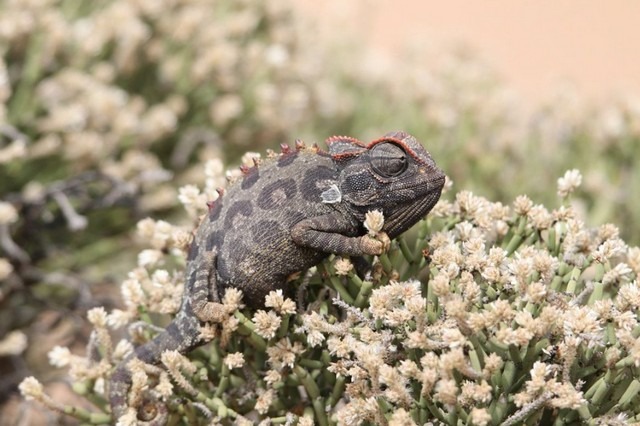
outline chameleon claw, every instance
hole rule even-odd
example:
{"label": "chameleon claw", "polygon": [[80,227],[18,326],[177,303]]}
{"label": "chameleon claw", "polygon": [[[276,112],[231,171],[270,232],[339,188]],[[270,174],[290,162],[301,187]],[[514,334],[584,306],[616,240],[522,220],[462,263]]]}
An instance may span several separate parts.
{"label": "chameleon claw", "polygon": [[375,239],[380,242],[382,243],[382,252],[381,254],[388,252],[390,248],[391,244],[391,240],[389,236],[388,236],[386,232],[380,232],[376,234]]}
{"label": "chameleon claw", "polygon": [[389,250],[390,246],[390,240],[388,236],[385,232],[379,232],[374,238],[368,235],[362,236],[360,242],[360,247],[364,255],[365,254],[378,256],[385,253]]}

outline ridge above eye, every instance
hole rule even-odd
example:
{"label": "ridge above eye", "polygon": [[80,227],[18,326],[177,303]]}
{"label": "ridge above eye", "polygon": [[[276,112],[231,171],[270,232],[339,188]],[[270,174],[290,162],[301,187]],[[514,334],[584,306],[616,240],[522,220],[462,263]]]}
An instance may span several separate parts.
{"label": "ridge above eye", "polygon": [[370,162],[374,171],[380,175],[386,177],[394,177],[400,175],[407,169],[408,165],[407,155],[403,149],[397,145],[389,142],[382,142],[373,147],[370,154]]}

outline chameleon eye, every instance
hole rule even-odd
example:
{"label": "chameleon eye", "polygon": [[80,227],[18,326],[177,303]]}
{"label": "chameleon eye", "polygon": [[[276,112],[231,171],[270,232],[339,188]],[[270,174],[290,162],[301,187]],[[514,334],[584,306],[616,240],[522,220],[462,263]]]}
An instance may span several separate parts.
{"label": "chameleon eye", "polygon": [[394,177],[399,175],[405,171],[408,165],[407,156],[403,149],[393,143],[383,142],[375,145],[370,152],[370,157],[371,165],[375,172],[384,177]]}

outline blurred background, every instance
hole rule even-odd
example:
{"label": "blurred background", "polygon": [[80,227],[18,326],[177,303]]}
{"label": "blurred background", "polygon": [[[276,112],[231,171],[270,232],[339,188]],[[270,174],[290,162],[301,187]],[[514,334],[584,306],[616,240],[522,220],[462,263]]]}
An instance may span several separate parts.
{"label": "blurred background", "polygon": [[336,33],[336,24],[346,25],[383,58],[393,60],[404,48],[428,44],[453,45],[458,44],[467,45],[493,69],[527,104],[534,105],[546,99],[563,86],[579,91],[581,96],[594,100],[607,98],[620,93],[640,93],[640,57],[637,53],[638,27],[635,20],[640,14],[640,4],[622,0],[603,3],[596,0],[587,0],[582,2],[545,0],[512,2],[507,0],[471,3],[459,0],[445,2],[405,0],[357,0],[349,2],[328,0],[321,2],[298,2],[294,4],[303,14],[317,18],[324,31]]}
{"label": "blurred background", "polygon": [[511,2],[503,0],[479,3],[394,0],[299,2],[280,0],[99,0],[4,0],[0,2],[0,378],[0,424],[61,424],[53,413],[36,413],[16,395],[16,385],[23,377],[35,374],[60,401],[74,401],[63,372],[48,366],[47,351],[59,344],[82,354],[89,330],[83,314],[93,306],[118,307],[120,283],[134,266],[141,247],[136,241],[136,223],[147,216],[192,228],[194,224],[179,203],[180,187],[190,184],[208,188],[197,196],[212,198],[213,183],[224,185],[223,168],[235,168],[246,151],[262,152],[298,138],[317,143],[334,134],[348,134],[368,141],[396,128],[406,130],[421,140],[453,181],[453,192],[466,189],[493,200],[508,203],[522,193],[551,209],[561,207],[555,182],[567,169],[580,169],[584,182],[572,199],[587,224],[615,223],[630,245],[640,243],[640,170],[640,60],[637,54],[639,4],[617,0]]}

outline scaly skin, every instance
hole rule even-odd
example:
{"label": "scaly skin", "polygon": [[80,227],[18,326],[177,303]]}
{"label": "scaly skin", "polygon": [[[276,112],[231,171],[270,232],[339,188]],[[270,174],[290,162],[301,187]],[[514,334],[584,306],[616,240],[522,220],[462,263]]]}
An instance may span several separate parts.
{"label": "scaly skin", "polygon": [[[315,148],[306,148],[298,141],[295,152],[285,146],[277,159],[244,171],[244,178],[229,188],[224,196],[211,205],[208,215],[201,221],[189,251],[184,295],[180,311],[165,331],[135,350],[134,354],[119,365],[111,376],[109,398],[114,419],[120,418],[128,410],[128,393],[131,383],[131,373],[127,365],[134,357],[148,364],[157,364],[163,351],[174,350],[185,353],[205,343],[199,336],[203,323],[221,321],[224,313],[219,300],[227,287],[242,289],[244,303],[251,307],[261,307],[268,292],[279,289],[286,290],[287,277],[316,265],[331,253],[347,256],[380,255],[386,248],[385,243],[368,237],[362,224],[366,213],[371,210],[382,210],[385,219],[382,231],[391,238],[398,236],[424,217],[439,199],[445,178],[428,153],[413,137],[403,132],[393,132],[368,144],[352,138],[338,136],[327,139],[328,152],[322,152]],[[164,424],[167,410],[164,406],[157,409],[157,415],[147,424]]]}

